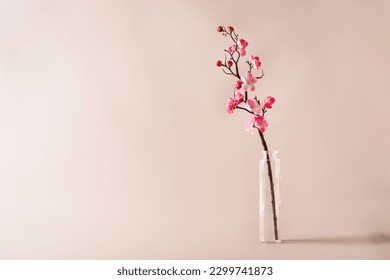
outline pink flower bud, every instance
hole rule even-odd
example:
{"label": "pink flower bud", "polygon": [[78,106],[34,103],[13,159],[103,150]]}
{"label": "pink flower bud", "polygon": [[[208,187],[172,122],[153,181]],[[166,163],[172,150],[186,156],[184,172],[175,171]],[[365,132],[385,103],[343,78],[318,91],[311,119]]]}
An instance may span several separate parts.
{"label": "pink flower bud", "polygon": [[230,60],[227,61],[227,66],[230,68],[233,64],[234,63]]}
{"label": "pink flower bud", "polygon": [[228,26],[227,29],[227,30],[230,34],[234,29],[232,26]]}
{"label": "pink flower bud", "polygon": [[264,100],[263,105],[263,107],[267,109],[272,109],[272,107],[275,102],[275,98],[271,96],[269,96]]}
{"label": "pink flower bud", "polygon": [[222,32],[223,31],[223,27],[222,26],[218,26],[217,28],[217,32]]}
{"label": "pink flower bud", "polygon": [[216,63],[217,68],[218,67],[221,67],[222,65],[222,61],[220,60],[219,59]]}

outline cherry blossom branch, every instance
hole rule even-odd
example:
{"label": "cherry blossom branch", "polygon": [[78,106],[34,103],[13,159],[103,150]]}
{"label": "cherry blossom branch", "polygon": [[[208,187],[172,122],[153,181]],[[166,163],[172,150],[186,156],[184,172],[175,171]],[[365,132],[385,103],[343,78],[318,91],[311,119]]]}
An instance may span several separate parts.
{"label": "cherry blossom branch", "polygon": [[262,75],[258,77],[255,78],[260,79],[264,77],[264,72],[262,68],[261,72],[262,70]]}
{"label": "cherry blossom branch", "polygon": [[[221,33],[225,36],[229,35],[232,40],[237,47],[238,41],[238,33],[237,35],[232,26],[228,26],[226,29],[224,26],[219,26],[218,29],[219,32],[223,32]],[[236,71],[235,76],[239,79],[241,79],[241,75],[239,73],[239,68],[238,63],[241,55],[239,52],[236,60],[234,57],[234,53],[231,52],[227,50],[223,50],[228,53],[229,53],[230,56],[235,65],[235,69]]]}
{"label": "cherry blossom branch", "polygon": [[223,69],[221,70],[227,75],[235,75],[233,73],[229,73],[227,72]]}
{"label": "cherry blossom branch", "polygon": [[247,72],[251,73],[252,71],[253,66],[252,63],[251,64],[249,60],[246,61],[246,62],[249,66],[249,71]]}
{"label": "cherry blossom branch", "polygon": [[240,55],[239,53],[237,59],[238,60],[234,59],[234,55],[232,53],[225,49],[224,51],[230,55],[231,59],[235,66],[236,72],[234,75],[235,76],[239,79],[241,79],[241,77],[239,73],[239,68],[238,63],[240,56]]}
{"label": "cherry blossom branch", "polygon": [[223,72],[228,75],[232,75],[238,78],[240,77],[236,75],[231,69],[232,68],[227,65],[223,64],[220,66],[222,66],[229,70],[230,72],[230,73],[225,71],[225,70],[223,67],[222,70]]}
{"label": "cherry blossom branch", "polygon": [[235,61],[236,72],[239,79],[241,79],[241,77],[239,73],[238,60],[239,62],[240,57],[240,53],[238,53],[237,61]]}
{"label": "cherry blossom branch", "polygon": [[237,35],[234,29],[233,28],[232,32],[234,35],[237,41],[238,37],[238,33]]}
{"label": "cherry blossom branch", "polygon": [[243,107],[238,106],[234,107],[238,109],[244,110],[251,114],[256,115],[254,112],[252,112],[249,110]]}
{"label": "cherry blossom branch", "polygon": [[[245,111],[252,115],[246,124],[246,130],[251,133],[255,129],[257,129],[262,143],[263,148],[267,153],[268,176],[269,176],[272,200],[271,200],[273,212],[274,230],[274,236],[277,241],[279,238],[279,234],[277,226],[277,222],[275,196],[274,183],[272,172],[268,147],[264,135],[265,130],[268,126],[268,121],[263,117],[267,113],[267,109],[271,109],[274,102],[275,102],[275,98],[268,96],[262,103],[255,95],[254,100],[248,98],[248,91],[253,92],[256,88],[255,84],[256,84],[258,80],[264,77],[264,72],[261,68],[261,76],[256,76],[252,74],[253,67],[254,69],[259,70],[261,66],[261,62],[258,56],[251,55],[247,62],[249,69],[242,78],[239,71],[239,60],[246,55],[246,47],[248,46],[248,42],[239,37],[232,26],[218,26],[217,31],[222,33],[222,35],[226,37],[229,35],[234,44],[228,48],[224,49],[225,55],[224,63],[220,60],[217,61],[216,66],[219,67],[223,66],[222,71],[227,75],[235,76],[238,80],[235,85],[234,89],[233,98],[229,99],[226,107],[227,113],[232,114],[236,108],[237,109]],[[242,103],[244,103],[246,107],[238,106]],[[230,58],[228,60],[225,53],[228,53]],[[237,58],[234,57],[237,52]]]}
{"label": "cherry blossom branch", "polygon": [[[228,34],[230,36],[234,43],[237,43],[238,38],[238,34],[235,33],[234,29],[231,29],[231,32],[228,32],[229,30],[226,31],[226,28],[223,27],[227,35]],[[229,26],[228,25],[228,29],[233,27]],[[234,34],[234,38],[233,36]]]}

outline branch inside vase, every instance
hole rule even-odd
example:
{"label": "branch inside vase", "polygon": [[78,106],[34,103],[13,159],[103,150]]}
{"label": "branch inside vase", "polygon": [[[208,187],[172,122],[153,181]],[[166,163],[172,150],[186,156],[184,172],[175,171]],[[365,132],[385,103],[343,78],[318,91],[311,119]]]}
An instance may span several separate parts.
{"label": "branch inside vase", "polygon": [[259,130],[258,130],[262,143],[265,153],[266,151],[267,157],[266,159],[267,161],[268,175],[270,182],[271,201],[272,205],[273,216],[274,234],[275,240],[279,240],[277,215],[276,210],[275,190],[274,185],[272,170],[270,157],[269,154],[269,150],[263,133]]}

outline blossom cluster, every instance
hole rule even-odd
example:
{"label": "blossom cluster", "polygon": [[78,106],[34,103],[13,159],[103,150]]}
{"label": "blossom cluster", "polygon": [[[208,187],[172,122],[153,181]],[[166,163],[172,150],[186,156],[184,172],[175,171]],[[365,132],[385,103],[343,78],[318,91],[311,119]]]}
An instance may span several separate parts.
{"label": "blossom cluster", "polygon": [[253,133],[254,129],[258,129],[261,133],[265,133],[268,123],[264,116],[267,110],[271,109],[275,101],[275,97],[269,96],[262,101],[261,101],[255,97],[252,99],[248,97],[248,93],[255,91],[258,80],[264,76],[263,71],[261,76],[257,76],[251,72],[253,69],[260,70],[262,63],[258,56],[252,55],[245,61],[248,65],[249,69],[244,75],[240,75],[239,68],[239,59],[247,55],[248,42],[244,39],[239,37],[232,26],[218,26],[217,31],[221,33],[226,37],[229,36],[234,43],[225,49],[225,56],[224,63],[221,59],[216,62],[216,67],[222,67],[223,72],[236,78],[234,86],[234,97],[227,100],[226,110],[230,115],[237,109],[245,110],[253,115],[247,120],[245,127],[247,131]]}

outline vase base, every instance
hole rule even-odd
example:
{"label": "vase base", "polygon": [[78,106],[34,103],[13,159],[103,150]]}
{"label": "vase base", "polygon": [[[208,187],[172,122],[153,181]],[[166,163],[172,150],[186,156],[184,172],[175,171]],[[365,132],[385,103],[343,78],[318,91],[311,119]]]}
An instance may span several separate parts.
{"label": "vase base", "polygon": [[282,240],[278,239],[280,240],[260,240],[261,243],[272,244],[278,244],[282,243]]}

